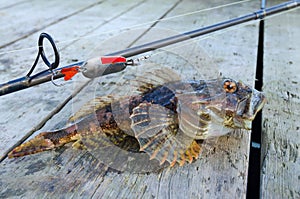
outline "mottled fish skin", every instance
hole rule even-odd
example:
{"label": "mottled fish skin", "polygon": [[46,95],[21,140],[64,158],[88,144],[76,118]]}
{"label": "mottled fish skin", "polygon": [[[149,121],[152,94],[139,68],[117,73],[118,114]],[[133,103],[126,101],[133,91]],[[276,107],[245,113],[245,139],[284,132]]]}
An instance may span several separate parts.
{"label": "mottled fish skin", "polygon": [[182,81],[169,82],[159,86],[154,86],[150,84],[140,86],[141,94],[136,96],[122,97],[115,100],[113,96],[109,98],[99,98],[96,104],[92,107],[95,112],[88,111],[81,116],[79,121],[63,129],[51,132],[46,132],[42,133],[25,143],[17,147],[10,152],[8,158],[18,157],[52,149],[63,145],[69,142],[77,141],[86,136],[96,136],[100,134],[105,134],[113,144],[124,149],[135,152],[142,151],[147,153],[151,159],[155,158],[162,164],[166,161],[172,166],[176,164],[182,165],[187,162],[191,163],[194,159],[198,158],[202,146],[195,140],[204,140],[209,138],[223,135],[227,133],[232,129],[250,129],[251,122],[259,110],[261,110],[266,100],[262,93],[240,82],[227,78],[222,78],[206,81],[202,80]]}

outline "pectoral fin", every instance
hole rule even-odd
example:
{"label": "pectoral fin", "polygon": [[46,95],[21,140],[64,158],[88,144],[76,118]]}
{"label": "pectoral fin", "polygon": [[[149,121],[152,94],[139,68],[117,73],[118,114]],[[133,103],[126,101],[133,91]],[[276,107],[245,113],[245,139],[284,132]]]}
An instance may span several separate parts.
{"label": "pectoral fin", "polygon": [[197,158],[200,151],[200,147],[194,140],[194,139],[186,135],[178,128],[177,119],[177,114],[170,110],[164,107],[157,104],[145,103],[141,103],[140,105],[133,109],[133,112],[130,118],[131,118],[132,122],[131,126],[140,145],[140,150],[146,152],[150,157],[150,159],[156,159],[162,164],[166,161],[170,163],[170,166],[174,166],[177,161],[181,167],[186,162],[191,163],[193,159]]}

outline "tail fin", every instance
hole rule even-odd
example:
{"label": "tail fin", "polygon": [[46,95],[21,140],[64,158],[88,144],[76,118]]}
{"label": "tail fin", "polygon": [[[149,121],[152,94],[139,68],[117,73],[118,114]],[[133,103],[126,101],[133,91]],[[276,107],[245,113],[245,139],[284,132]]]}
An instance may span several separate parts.
{"label": "tail fin", "polygon": [[74,141],[78,139],[76,130],[70,131],[71,130],[69,127],[68,129],[64,129],[51,132],[44,132],[38,135],[32,139],[20,145],[15,148],[8,154],[8,158],[13,158],[38,153],[43,151],[50,150],[63,145],[70,142]]}

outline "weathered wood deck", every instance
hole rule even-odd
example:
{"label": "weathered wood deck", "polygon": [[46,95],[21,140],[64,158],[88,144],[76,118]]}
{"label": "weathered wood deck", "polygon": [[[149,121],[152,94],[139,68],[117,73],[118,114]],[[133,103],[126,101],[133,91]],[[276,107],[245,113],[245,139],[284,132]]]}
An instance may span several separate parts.
{"label": "weathered wood deck", "polygon": [[[236,2],[232,0],[214,1],[170,0],[165,2],[156,0],[109,1],[105,0],[67,1],[31,1],[27,0],[11,1],[2,0],[0,6],[0,83],[25,75],[35,58],[37,37],[42,32],[48,32],[56,39],[61,55],[61,66],[80,60],[109,53],[147,42],[173,35],[179,32],[184,32],[249,13],[260,8],[259,1],[248,1],[238,4],[188,15],[184,14]],[[139,173],[117,172],[107,167],[85,150],[77,150],[68,145],[56,150],[14,159],[4,159],[0,164],[0,198],[170,198],[245,198],[247,191],[247,181],[249,162],[250,132],[244,131],[219,138],[213,151],[203,156],[192,164],[156,172]],[[268,102],[263,112],[261,176],[261,198],[300,198],[300,160],[299,156],[300,124],[296,117],[300,114],[299,86],[300,80],[300,44],[299,40],[300,28],[300,9],[266,19],[264,82],[264,90],[268,98]],[[197,79],[214,77],[215,71],[250,84],[254,84],[257,47],[258,22],[253,22],[225,31],[219,32],[208,38],[197,39],[192,43],[186,42],[164,49],[187,59],[196,68],[180,65],[176,56],[158,59],[160,63],[171,66],[182,75]],[[81,101],[93,96],[88,92],[91,87],[85,89],[52,118],[37,132],[35,128],[69,97],[77,87],[82,78],[78,77],[61,87],[56,87],[50,82],[18,92],[0,97],[0,156],[5,157],[6,153],[27,134],[32,132],[34,136],[40,132],[62,127]],[[130,69],[119,73],[103,78],[103,95],[114,92],[109,83],[118,81],[122,76],[130,74]],[[272,5],[281,2],[272,0]],[[155,21],[166,18],[170,20]],[[40,68],[46,67],[41,64]]]}

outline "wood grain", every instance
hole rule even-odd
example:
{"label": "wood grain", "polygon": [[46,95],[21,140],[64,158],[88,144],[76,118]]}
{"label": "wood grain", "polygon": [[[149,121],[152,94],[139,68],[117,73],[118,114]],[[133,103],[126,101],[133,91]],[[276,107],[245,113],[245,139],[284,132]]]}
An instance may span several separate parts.
{"label": "wood grain", "polygon": [[[15,159],[5,159],[0,166],[0,198],[26,198],[34,196],[38,198],[189,198],[245,198],[246,194],[250,132],[243,131],[230,134],[220,138],[210,152],[206,153],[193,163],[182,167],[176,166],[171,169],[166,168],[158,171],[142,173],[121,172],[104,164],[92,154],[84,150],[73,149],[70,144],[55,150]],[[36,20],[35,9],[45,10],[50,5],[36,5],[31,8],[29,1],[16,6],[9,7],[17,13],[26,8],[32,15],[22,15],[22,20],[11,24],[7,22],[14,18],[8,10],[4,9],[0,12],[7,12],[7,20],[1,21],[9,30],[6,35],[1,28],[1,38],[6,38],[2,45],[9,42],[16,41],[1,50],[2,52],[31,47],[35,42],[39,31],[46,31],[51,33],[58,42],[62,56],[62,65],[69,63],[76,59],[82,60],[90,56],[105,54],[128,47],[168,36],[178,32],[184,32],[250,12],[258,9],[259,5],[253,2],[248,2],[202,13],[158,22],[154,21],[162,17],[166,18],[232,2],[234,1],[205,1],[198,3],[189,0],[181,1],[174,1],[163,2],[159,1],[115,1],[90,1],[85,4],[60,5],[59,1],[50,1],[56,7],[53,14],[49,13],[45,16],[54,21],[50,26],[46,19],[40,21]],[[205,39],[178,44],[153,53],[153,61],[162,65],[166,65],[186,77],[193,78],[213,78],[219,71],[225,76],[229,76],[253,85],[254,79],[254,68],[256,60],[257,24],[254,22],[217,34]],[[60,88],[53,87],[51,83],[42,85],[6,96],[0,98],[1,120],[0,150],[2,155],[27,132],[38,123],[68,96],[85,79],[78,77],[64,87]],[[31,64],[36,48],[24,51],[6,54],[0,54],[0,61],[3,65],[0,69],[1,80],[6,81],[24,74]],[[43,128],[35,133],[62,127],[67,122],[67,118],[86,100],[93,97],[94,87],[90,86],[86,88],[59,112],[48,121]],[[123,78],[129,77],[136,69],[129,69],[118,74],[114,74],[99,80],[102,84],[99,94],[103,95],[116,92],[114,88],[119,85]],[[29,28],[19,25],[26,19],[30,20]],[[64,18],[65,6],[69,13],[77,13]],[[18,34],[10,34],[18,27]],[[34,33],[27,33],[33,30],[39,30]]]}
{"label": "wood grain", "polygon": [[300,198],[300,188],[299,184],[300,176],[300,166],[299,147],[300,143],[299,116],[300,102],[299,98],[300,66],[299,68],[300,59],[299,55],[300,51],[300,43],[298,38],[300,29],[299,24],[300,10],[298,9],[266,20],[266,28],[264,79],[264,91],[268,98],[268,102],[263,112],[262,152],[261,189],[261,194],[262,198]]}

